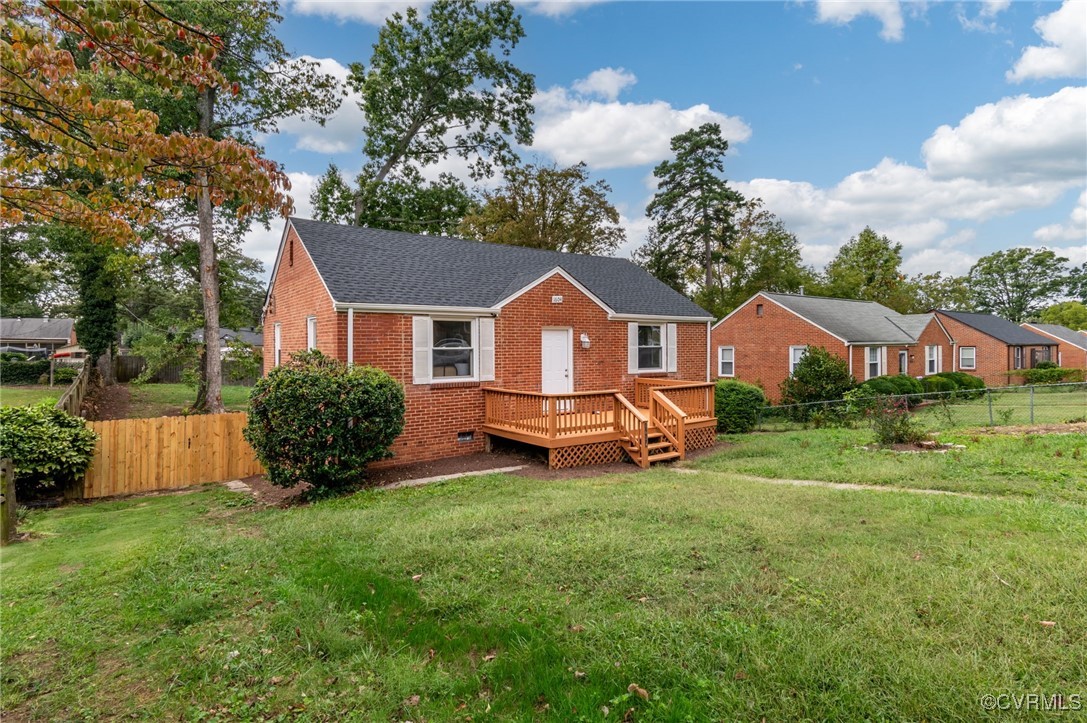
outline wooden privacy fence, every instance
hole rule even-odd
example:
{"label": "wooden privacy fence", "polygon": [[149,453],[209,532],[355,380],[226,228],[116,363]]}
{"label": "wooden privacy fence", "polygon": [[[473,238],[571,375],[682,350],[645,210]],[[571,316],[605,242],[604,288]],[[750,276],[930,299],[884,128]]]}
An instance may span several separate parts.
{"label": "wooden privacy fence", "polygon": [[247,421],[247,414],[239,413],[111,420],[86,423],[99,435],[93,462],[85,477],[83,498],[94,498],[184,487],[196,484],[225,481],[263,473],[263,468],[242,433]]}

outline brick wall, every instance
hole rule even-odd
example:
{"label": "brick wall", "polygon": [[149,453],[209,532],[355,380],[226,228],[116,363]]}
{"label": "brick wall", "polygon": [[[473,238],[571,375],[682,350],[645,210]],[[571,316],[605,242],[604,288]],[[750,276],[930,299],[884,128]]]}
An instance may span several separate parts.
{"label": "brick wall", "polygon": [[[1052,361],[1059,362],[1060,366],[1067,368],[1087,368],[1087,349],[1083,349],[1064,342],[1060,338],[1055,337],[1040,329],[1033,327],[1025,327],[1027,330],[1052,340],[1059,344],[1058,350],[1059,358],[1057,354],[1052,355]],[[1082,344],[1087,345],[1087,336],[1084,336]]]}
{"label": "brick wall", "polygon": [[[768,399],[774,401],[780,400],[779,385],[790,373],[790,346],[820,346],[842,358],[846,358],[846,345],[840,340],[773,302],[758,295],[711,331],[711,357],[713,378],[718,378],[718,347],[732,345],[735,349],[735,378],[762,387]],[[863,367],[858,366],[857,359],[863,359],[859,355],[854,361],[854,375],[863,380]],[[758,305],[762,305],[762,316],[758,315]]]}
{"label": "brick wall", "polygon": [[346,327],[341,316],[333,310],[331,298],[325,289],[313,263],[293,228],[289,228],[280,260],[264,321],[264,339],[263,358],[265,375],[274,367],[275,323],[281,323],[282,361],[286,362],[292,352],[305,350],[307,341],[307,316],[317,316],[317,348],[327,355],[341,358],[345,355]]}
{"label": "brick wall", "polygon": [[[431,460],[483,451],[483,386],[491,386],[540,392],[541,380],[541,340],[544,327],[568,327],[573,329],[574,391],[617,388],[632,399],[635,375],[627,374],[627,323],[607,320],[607,313],[561,276],[553,276],[508,304],[495,320],[495,380],[491,382],[463,382],[413,385],[412,354],[412,319],[411,315],[355,313],[354,318],[354,351],[356,364],[369,364],[384,369],[404,384],[407,410],[404,432],[393,445],[394,458],[379,464],[388,465]],[[706,323],[677,324],[678,373],[648,375],[704,381],[706,372]],[[341,312],[338,327],[343,333],[340,358],[346,359],[346,314]],[[473,432],[472,442],[458,442],[458,433]],[[583,332],[590,337],[590,349],[583,349],[579,340]],[[555,294],[564,297],[561,304],[550,303]]]}
{"label": "brick wall", "polygon": [[[951,366],[945,362],[945,371],[958,370],[958,348],[965,346],[976,346],[976,370],[962,370],[982,378],[988,386],[1000,386],[1021,383],[1018,379],[1009,379],[1007,372],[1014,369],[1014,347],[1006,344],[952,318],[936,313],[951,337],[955,340],[956,350],[955,367]],[[1045,347],[1023,347],[1023,367],[1029,367],[1032,349]]]}

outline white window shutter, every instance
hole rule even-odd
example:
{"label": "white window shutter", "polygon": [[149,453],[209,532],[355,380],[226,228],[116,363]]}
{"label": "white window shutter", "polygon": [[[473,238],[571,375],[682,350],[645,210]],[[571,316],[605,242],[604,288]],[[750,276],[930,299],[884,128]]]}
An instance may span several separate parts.
{"label": "white window shutter", "polygon": [[883,346],[881,350],[880,374],[885,375],[889,373],[887,366],[887,347]]}
{"label": "white window shutter", "polygon": [[431,380],[431,341],[432,323],[430,317],[424,316],[413,316],[413,384],[429,384]]}
{"label": "white window shutter", "polygon": [[942,345],[936,347],[937,373],[939,373],[943,371]]}
{"label": "white window shutter", "polygon": [[479,335],[478,340],[480,370],[479,368],[480,381],[493,381],[495,377],[495,319],[490,317],[483,317],[478,320]]}
{"label": "white window shutter", "polygon": [[677,324],[673,323],[666,324],[667,368],[667,372],[677,372],[678,368],[678,358],[677,349],[678,345],[677,334]]}
{"label": "white window shutter", "polygon": [[635,374],[638,372],[638,324],[631,321],[628,325],[628,373]]}

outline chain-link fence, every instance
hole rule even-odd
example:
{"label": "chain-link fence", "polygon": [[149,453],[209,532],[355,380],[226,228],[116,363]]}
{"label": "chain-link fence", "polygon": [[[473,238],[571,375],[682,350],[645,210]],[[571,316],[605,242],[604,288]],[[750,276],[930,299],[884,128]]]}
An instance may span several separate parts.
{"label": "chain-link fence", "polygon": [[[908,403],[917,421],[930,430],[991,426],[1048,425],[1087,421],[1087,382],[991,388],[893,396]],[[783,431],[824,426],[859,424],[864,420],[866,411],[882,397],[859,397],[839,400],[801,404],[768,406],[761,410],[757,427],[758,431]]]}

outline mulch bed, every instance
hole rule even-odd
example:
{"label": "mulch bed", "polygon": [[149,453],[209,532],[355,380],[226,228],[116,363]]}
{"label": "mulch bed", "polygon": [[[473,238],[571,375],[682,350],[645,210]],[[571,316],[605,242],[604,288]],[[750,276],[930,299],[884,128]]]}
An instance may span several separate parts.
{"label": "mulch bed", "polygon": [[130,392],[127,385],[119,384],[113,384],[108,386],[94,387],[83,403],[84,418],[91,421],[96,421],[127,418],[130,402]]}

